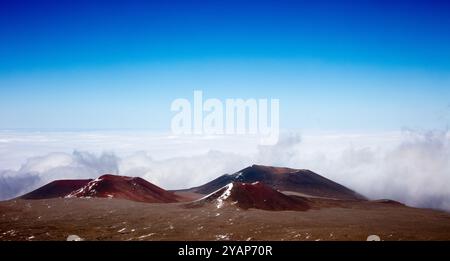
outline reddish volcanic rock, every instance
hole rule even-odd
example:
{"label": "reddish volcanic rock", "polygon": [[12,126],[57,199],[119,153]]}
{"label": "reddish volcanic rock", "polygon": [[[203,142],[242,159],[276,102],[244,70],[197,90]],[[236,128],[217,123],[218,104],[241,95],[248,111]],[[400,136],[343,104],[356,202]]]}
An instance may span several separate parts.
{"label": "reddish volcanic rock", "polygon": [[286,191],[295,192],[310,196],[319,197],[348,200],[366,200],[363,196],[344,186],[315,173],[309,170],[285,168],[281,167],[276,167],[257,165],[253,165],[242,170],[236,173],[223,175],[201,186],[185,190],[191,192],[203,194],[208,194],[232,182],[238,182],[247,183],[260,182],[274,189],[281,191]]}
{"label": "reddish volcanic rock", "polygon": [[308,200],[297,197],[291,197],[275,190],[259,182],[251,183],[247,183],[233,182],[218,190],[188,205],[194,207],[203,205],[206,203],[212,203],[216,204],[217,208],[220,208],[227,204],[231,204],[243,209],[248,209],[252,208],[275,211],[289,210],[304,211],[309,209]]}
{"label": "reddish volcanic rock", "polygon": [[63,197],[75,190],[77,190],[89,183],[93,179],[86,179],[82,180],[57,180],[49,183],[35,190],[20,197],[22,199],[45,199]]}
{"label": "reddish volcanic rock", "polygon": [[89,197],[112,198],[116,198],[149,203],[166,203],[177,202],[177,196],[173,193],[165,190],[139,177],[127,177],[107,174],[89,182],[84,186],[73,192],[67,195],[67,197]]}

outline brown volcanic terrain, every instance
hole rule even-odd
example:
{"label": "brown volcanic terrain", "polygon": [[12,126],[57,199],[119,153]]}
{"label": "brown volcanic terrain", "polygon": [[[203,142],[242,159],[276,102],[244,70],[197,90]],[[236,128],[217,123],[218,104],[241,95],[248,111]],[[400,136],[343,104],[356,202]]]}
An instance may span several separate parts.
{"label": "brown volcanic terrain", "polygon": [[310,208],[306,199],[302,199],[299,197],[291,197],[275,190],[259,182],[251,183],[247,183],[233,182],[222,188],[201,199],[187,205],[194,207],[203,206],[208,204],[212,204],[221,209],[225,204],[230,204],[243,209],[248,209],[252,208],[265,210],[278,211],[291,210],[304,211]]}
{"label": "brown volcanic terrain", "polygon": [[256,165],[253,165],[231,175],[227,174],[221,176],[216,179],[201,186],[181,191],[186,192],[191,192],[203,194],[209,194],[232,182],[238,182],[247,183],[260,182],[273,188],[280,191],[285,191],[298,192],[308,196],[323,197],[350,200],[365,200],[363,196],[335,182],[325,178],[309,170],[304,170]]}
{"label": "brown volcanic terrain", "polygon": [[378,235],[383,240],[450,240],[450,214],[438,211],[412,208],[399,205],[380,202],[318,199],[311,199],[311,209],[306,211],[269,211],[257,209],[244,210],[230,204],[218,209],[213,203],[197,208],[187,208],[185,203],[144,203],[118,199],[98,198],[58,198],[41,200],[15,200],[0,202],[0,240],[65,240],[70,235],[77,235],[86,240],[300,240],[304,241],[325,240],[366,240],[369,235]]}
{"label": "brown volcanic terrain", "polygon": [[124,199],[141,202],[154,203],[166,203],[177,202],[177,196],[173,193],[165,190],[139,177],[129,177],[106,174],[96,179],[91,181],[84,186],[70,193],[65,197],[88,197],[111,198]]}
{"label": "brown volcanic terrain", "polygon": [[[260,166],[255,165],[235,174],[222,176],[215,180],[197,188],[172,193],[156,186],[140,178],[106,175],[94,180],[70,181],[55,181],[18,199],[0,202],[0,240],[65,240],[70,235],[75,234],[86,240],[366,240],[369,235],[378,235],[383,240],[450,240],[450,214],[440,211],[412,208],[391,200],[370,201],[349,189],[310,171]],[[200,194],[210,191],[208,195]]]}

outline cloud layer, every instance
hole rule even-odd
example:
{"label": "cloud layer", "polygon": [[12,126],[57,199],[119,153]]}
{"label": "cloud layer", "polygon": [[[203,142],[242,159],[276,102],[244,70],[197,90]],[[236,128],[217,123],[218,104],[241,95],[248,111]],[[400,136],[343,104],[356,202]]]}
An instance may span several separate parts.
{"label": "cloud layer", "polygon": [[[24,193],[56,179],[93,178],[105,173],[109,173],[143,177],[152,182],[167,189],[185,188],[199,185],[225,173],[232,173],[254,163],[299,168],[307,168],[347,186],[371,198],[388,198],[400,201],[412,206],[427,207],[450,210],[450,191],[447,186],[450,182],[450,135],[447,131],[421,132],[404,131],[393,133],[358,134],[338,134],[302,135],[295,133],[284,133],[276,146],[257,146],[257,138],[245,137],[201,137],[179,138],[161,135],[145,134],[138,135],[102,133],[40,134],[41,140],[30,134],[0,134],[0,162],[11,162],[26,157],[20,167],[0,170],[0,199],[8,199]],[[111,152],[102,152],[99,148],[107,149]]]}

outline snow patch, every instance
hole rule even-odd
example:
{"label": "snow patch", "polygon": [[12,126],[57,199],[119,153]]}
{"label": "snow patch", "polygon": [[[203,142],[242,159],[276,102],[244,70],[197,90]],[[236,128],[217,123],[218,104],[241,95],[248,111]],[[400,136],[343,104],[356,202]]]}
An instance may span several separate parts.
{"label": "snow patch", "polygon": [[117,231],[119,233],[123,233],[126,229],[127,228],[123,228]]}
{"label": "snow patch", "polygon": [[216,240],[228,240],[230,239],[228,234],[223,234],[225,235],[217,235],[215,236]]}
{"label": "snow patch", "polygon": [[[231,191],[233,187],[233,183],[229,183],[229,184],[207,195],[199,199],[194,201],[194,203],[196,202],[200,202],[210,197],[225,188],[227,189],[217,198],[217,207],[218,209],[222,207],[223,207],[224,203],[225,200],[228,199],[231,194]],[[231,204],[236,204],[237,202],[238,201],[234,202]]]}
{"label": "snow patch", "polygon": [[219,197],[218,196],[217,203],[217,208],[219,208],[223,207],[224,203],[225,200],[228,199],[231,194],[231,191],[233,187],[233,183],[229,183],[231,184],[228,184],[226,189],[224,193]]}
{"label": "snow patch", "polygon": [[99,177],[91,181],[86,185],[79,189],[65,196],[65,198],[72,198],[76,197],[81,194],[82,195],[90,195],[88,196],[84,196],[84,198],[88,198],[97,194],[97,192],[95,189],[98,185],[98,183],[104,179]]}
{"label": "snow patch", "polygon": [[138,237],[138,239],[144,239],[148,237],[150,237],[156,234],[154,233],[148,233],[150,234],[143,235]]}

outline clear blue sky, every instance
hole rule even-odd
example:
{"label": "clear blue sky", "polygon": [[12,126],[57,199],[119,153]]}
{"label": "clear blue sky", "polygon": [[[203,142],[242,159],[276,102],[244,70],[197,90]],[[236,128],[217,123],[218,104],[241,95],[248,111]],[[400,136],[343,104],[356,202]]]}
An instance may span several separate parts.
{"label": "clear blue sky", "polygon": [[282,129],[353,130],[396,130],[403,127],[427,129],[444,127],[450,124],[450,4],[446,1],[218,1],[30,1],[6,0],[0,2],[0,129],[15,128],[146,128],[162,130],[169,128],[171,114],[169,110],[171,101],[179,97],[191,97],[193,89],[202,89],[207,97],[226,98],[280,98]]}

